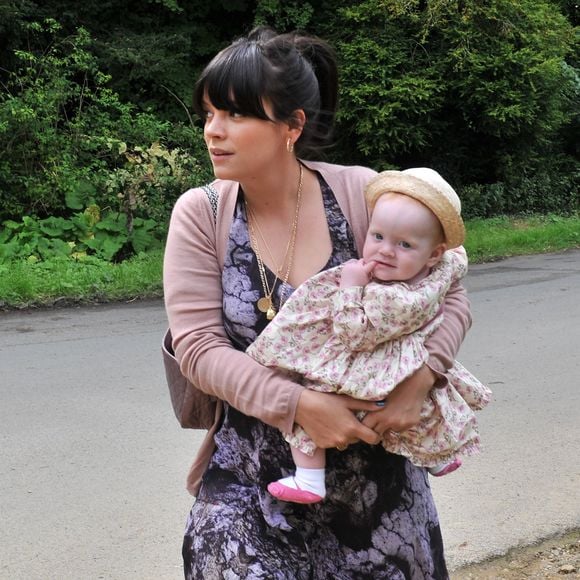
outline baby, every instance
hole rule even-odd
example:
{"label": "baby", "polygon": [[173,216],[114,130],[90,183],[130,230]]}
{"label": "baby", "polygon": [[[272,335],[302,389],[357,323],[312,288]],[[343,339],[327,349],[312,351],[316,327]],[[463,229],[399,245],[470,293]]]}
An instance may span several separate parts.
{"label": "baby", "polygon": [[[451,284],[467,273],[467,258],[462,245],[465,234],[458,197],[452,187],[436,172],[427,168],[415,168],[402,171],[384,171],[368,183],[365,194],[371,217],[361,259],[351,261],[316,275],[297,288],[275,318],[248,349],[248,354],[263,364],[299,373],[308,388],[382,402],[398,384],[418,370],[429,358],[423,342],[443,320],[442,304]],[[399,434],[388,430],[381,442],[388,451],[406,456],[417,465],[427,467],[433,475],[442,476],[461,466],[460,456],[478,453],[480,441],[474,411],[483,408],[490,400],[492,392],[457,362],[448,372],[448,385],[433,389],[423,405],[420,424]],[[294,474],[269,484],[268,491],[278,499],[300,503],[317,503],[325,497],[325,450],[318,448],[298,425],[287,438],[297,468]]]}

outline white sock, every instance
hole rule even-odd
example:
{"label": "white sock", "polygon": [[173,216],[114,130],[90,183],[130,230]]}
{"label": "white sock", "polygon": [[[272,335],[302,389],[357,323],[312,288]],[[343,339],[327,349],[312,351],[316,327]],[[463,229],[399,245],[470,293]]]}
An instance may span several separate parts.
{"label": "white sock", "polygon": [[295,475],[278,480],[281,484],[293,489],[298,489],[305,490],[323,497],[326,495],[325,478],[325,468],[317,469],[297,467]]}
{"label": "white sock", "polygon": [[429,468],[428,467],[428,472],[434,475],[436,475],[442,471],[447,465],[449,463],[440,463],[436,465]]}

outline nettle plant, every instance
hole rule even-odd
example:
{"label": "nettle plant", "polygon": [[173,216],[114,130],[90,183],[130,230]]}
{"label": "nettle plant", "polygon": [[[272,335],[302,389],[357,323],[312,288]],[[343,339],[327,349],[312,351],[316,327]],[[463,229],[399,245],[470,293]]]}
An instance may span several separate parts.
{"label": "nettle plant", "polygon": [[111,199],[118,202],[122,211],[127,217],[127,229],[132,232],[135,216],[147,216],[159,222],[165,221],[177,196],[191,186],[192,180],[200,180],[202,170],[196,158],[188,152],[178,148],[169,149],[159,142],[154,142],[148,147],[135,146],[130,149],[125,142],[110,140],[108,147],[117,151],[123,164],[110,173],[105,181],[107,191]]}
{"label": "nettle plant", "polygon": [[110,140],[106,146],[117,153],[123,161],[120,166],[106,175],[104,181],[110,203],[108,207],[100,207],[95,201],[97,193],[93,184],[87,180],[79,182],[65,193],[66,207],[74,211],[72,217],[50,217],[41,219],[25,215],[21,221],[7,220],[0,227],[0,263],[18,259],[25,259],[31,262],[63,257],[83,260],[91,256],[108,261],[120,261],[139,253],[161,248],[166,231],[166,215],[177,194],[186,189],[192,175],[199,171],[197,161],[186,152],[178,149],[168,149],[157,142],[146,148],[138,147],[128,148],[125,142]]}
{"label": "nettle plant", "polygon": [[120,212],[109,211],[103,214],[97,205],[90,206],[68,218],[52,217],[41,219],[25,215],[19,223],[13,220],[5,221],[0,228],[0,263],[21,259],[34,262],[66,257],[78,260],[88,259],[90,256],[107,261],[115,261],[162,246],[156,222],[150,219],[134,218],[132,231],[127,230],[126,216]]}

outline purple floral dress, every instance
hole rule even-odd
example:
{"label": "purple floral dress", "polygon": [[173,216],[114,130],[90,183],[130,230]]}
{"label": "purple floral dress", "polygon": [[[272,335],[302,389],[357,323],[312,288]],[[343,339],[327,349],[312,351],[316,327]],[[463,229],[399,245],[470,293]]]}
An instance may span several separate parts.
{"label": "purple floral dress", "polygon": [[[343,452],[332,449],[327,451],[327,482],[329,493],[323,502],[311,506],[276,501],[266,490],[266,484],[292,472],[294,468],[288,445],[278,430],[240,412],[226,404],[222,424],[215,437],[216,449],[187,522],[183,546],[185,579],[349,580],[354,579],[424,580],[448,578],[439,523],[425,469],[414,466],[402,456],[389,454],[379,445],[355,444]],[[241,192],[232,224],[222,279],[224,298],[224,323],[233,345],[244,351],[267,324],[266,316],[257,310],[256,302],[262,293],[256,259],[250,243]],[[325,270],[357,256],[353,234],[328,185],[320,179],[333,250]],[[277,287],[276,306],[290,295],[293,288]],[[275,276],[268,272],[270,286]]]}

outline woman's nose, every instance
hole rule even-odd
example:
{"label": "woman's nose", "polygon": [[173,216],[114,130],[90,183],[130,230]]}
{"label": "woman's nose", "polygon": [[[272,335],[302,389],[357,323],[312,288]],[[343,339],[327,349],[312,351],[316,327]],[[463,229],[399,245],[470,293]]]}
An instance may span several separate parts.
{"label": "woman's nose", "polygon": [[225,130],[225,128],[223,120],[220,114],[214,113],[211,117],[207,118],[204,125],[204,133],[206,137],[212,138],[219,137],[223,137]]}

